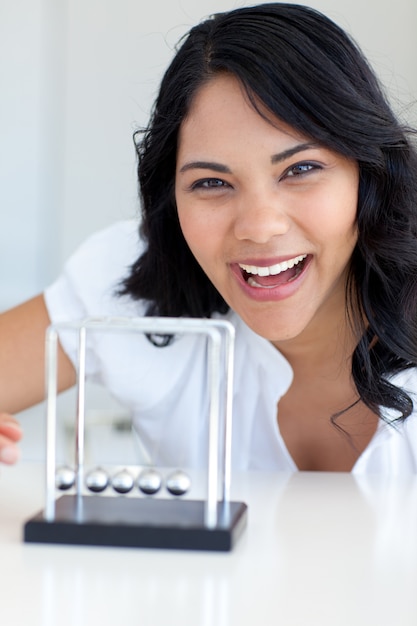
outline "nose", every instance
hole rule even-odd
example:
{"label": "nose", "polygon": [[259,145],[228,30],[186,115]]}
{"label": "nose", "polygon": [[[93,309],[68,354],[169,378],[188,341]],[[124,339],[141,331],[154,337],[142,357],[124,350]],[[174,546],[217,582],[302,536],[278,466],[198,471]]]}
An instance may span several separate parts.
{"label": "nose", "polygon": [[286,234],[290,228],[291,224],[291,220],[285,209],[284,204],[277,191],[271,192],[265,190],[243,194],[239,201],[235,217],[234,228],[235,237],[240,240],[249,240],[260,244],[268,242],[274,237]]}

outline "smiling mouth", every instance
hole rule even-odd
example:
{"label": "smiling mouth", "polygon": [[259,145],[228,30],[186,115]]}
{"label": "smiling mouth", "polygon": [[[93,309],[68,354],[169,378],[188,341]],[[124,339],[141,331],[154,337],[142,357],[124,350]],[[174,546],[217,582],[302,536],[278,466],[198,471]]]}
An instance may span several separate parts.
{"label": "smiling mouth", "polygon": [[269,266],[258,266],[243,264],[239,264],[244,279],[250,287],[271,289],[278,286],[295,280],[302,272],[306,264],[307,254],[303,254],[287,260],[280,263]]}

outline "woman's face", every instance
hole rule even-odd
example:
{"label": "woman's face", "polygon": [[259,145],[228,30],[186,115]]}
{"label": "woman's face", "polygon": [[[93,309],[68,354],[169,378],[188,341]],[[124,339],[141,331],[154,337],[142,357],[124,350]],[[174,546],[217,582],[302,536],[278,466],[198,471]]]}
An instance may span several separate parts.
{"label": "woman's face", "polygon": [[359,174],[357,164],[301,135],[279,120],[271,118],[273,125],[261,117],[252,107],[237,80],[229,75],[218,75],[197,92],[189,112],[180,129],[175,186],[178,215],[183,234],[197,261],[225,300],[255,332],[277,344],[326,329],[328,324],[345,317],[345,288],[347,269],[357,239],[356,218]]}

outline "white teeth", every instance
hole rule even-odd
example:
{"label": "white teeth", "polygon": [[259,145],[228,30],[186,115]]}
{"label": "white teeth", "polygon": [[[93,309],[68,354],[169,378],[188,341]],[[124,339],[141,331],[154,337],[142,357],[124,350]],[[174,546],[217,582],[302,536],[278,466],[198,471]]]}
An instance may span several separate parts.
{"label": "white teeth", "polygon": [[239,264],[240,268],[249,274],[261,276],[276,275],[293,267],[305,259],[308,255],[304,254],[293,258],[277,264],[268,267],[247,265],[243,264]]}

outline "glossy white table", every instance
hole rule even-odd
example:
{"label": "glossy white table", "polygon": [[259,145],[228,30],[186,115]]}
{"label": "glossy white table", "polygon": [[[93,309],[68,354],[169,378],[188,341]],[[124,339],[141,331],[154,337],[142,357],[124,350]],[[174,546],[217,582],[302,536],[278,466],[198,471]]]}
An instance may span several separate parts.
{"label": "glossy white table", "polygon": [[0,467],[0,624],[6,626],[273,626],[415,626],[417,622],[417,479],[374,479],[360,482],[348,474],[302,473],[292,475],[251,473],[234,477],[233,497],[249,504],[249,525],[232,553],[213,553],[39,545],[21,543],[23,522],[43,507],[43,467],[39,464],[22,463],[18,468]]}

